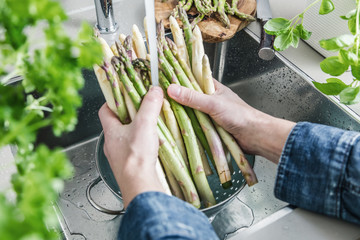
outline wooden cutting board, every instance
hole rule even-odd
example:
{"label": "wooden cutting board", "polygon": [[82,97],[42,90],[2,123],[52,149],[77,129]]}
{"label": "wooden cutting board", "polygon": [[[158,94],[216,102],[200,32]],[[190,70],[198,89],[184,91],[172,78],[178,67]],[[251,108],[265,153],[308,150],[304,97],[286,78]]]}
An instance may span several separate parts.
{"label": "wooden cutting board", "polygon": [[[234,16],[228,15],[231,24],[229,29],[226,29],[220,21],[213,15],[197,24],[202,32],[203,40],[206,42],[215,43],[224,41],[229,39],[233,37],[236,33],[245,27],[250,23],[247,21],[243,21]],[[178,3],[178,0],[168,0],[164,2],[161,0],[155,0],[156,21],[159,23],[162,19],[163,20],[165,27],[169,29],[169,23],[168,19],[171,13]],[[248,14],[255,15],[256,11],[256,0],[239,0],[238,5],[239,11]],[[194,6],[189,12],[191,14],[197,14],[195,7]],[[231,0],[226,0],[230,3],[231,3]]]}

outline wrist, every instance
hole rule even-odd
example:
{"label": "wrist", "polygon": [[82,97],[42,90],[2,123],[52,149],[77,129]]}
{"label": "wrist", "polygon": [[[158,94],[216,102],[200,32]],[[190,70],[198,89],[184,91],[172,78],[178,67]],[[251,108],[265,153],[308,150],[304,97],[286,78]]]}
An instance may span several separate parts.
{"label": "wrist", "polygon": [[295,123],[287,120],[273,117],[267,114],[266,117],[262,119],[262,123],[260,126],[258,137],[258,154],[268,159],[277,164],[279,161],[282,151],[287,140],[288,136],[295,125]]}
{"label": "wrist", "polygon": [[139,194],[145,192],[151,191],[155,191],[164,192],[163,188],[156,173],[155,164],[150,164],[154,162],[148,159],[148,161],[141,161],[129,160],[129,163],[123,167],[121,173],[117,175],[116,179],[123,197],[125,209],[131,201],[133,199]]}
{"label": "wrist", "polygon": [[249,153],[262,156],[275,163],[278,163],[280,157],[288,136],[295,125],[295,123],[287,120],[274,117],[259,111],[256,111],[251,120],[249,120],[246,127],[246,131],[241,131],[247,135],[242,135],[241,139],[244,139],[240,143],[241,146],[244,146],[244,150]]}

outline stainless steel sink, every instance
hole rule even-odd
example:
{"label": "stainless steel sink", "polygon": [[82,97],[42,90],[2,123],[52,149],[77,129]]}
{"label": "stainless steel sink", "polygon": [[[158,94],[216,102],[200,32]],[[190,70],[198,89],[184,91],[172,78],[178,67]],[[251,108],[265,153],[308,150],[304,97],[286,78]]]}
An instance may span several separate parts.
{"label": "stainless steel sink", "polygon": [[[268,62],[259,59],[257,55],[258,42],[254,39],[249,31],[245,30],[240,32],[232,39],[226,43],[220,44],[206,44],[206,52],[210,57],[216,75],[228,86],[250,105],[274,116],[294,121],[307,121],[326,124],[346,129],[360,131],[359,117],[348,109],[344,109],[315,89],[306,75],[290,63],[286,62],[280,55]],[[86,198],[86,188],[90,182],[98,176],[94,161],[96,140],[102,129],[97,114],[97,113],[104,100],[93,71],[84,70],[83,74],[86,80],[85,88],[80,92],[83,96],[83,105],[79,111],[79,123],[75,131],[60,138],[55,138],[49,129],[45,129],[38,137],[38,142],[44,142],[51,146],[63,146],[75,167],[76,171],[74,178],[68,181],[56,207],[63,231],[65,239],[115,239],[121,220],[121,216],[113,216],[101,213],[91,206]],[[262,157],[256,157],[255,170],[260,181],[257,185],[251,188],[245,187],[233,202],[216,215],[210,218],[219,236],[223,237],[227,234],[231,234],[242,229],[246,229],[284,208],[288,211],[292,211],[288,204],[275,199],[273,192],[276,170],[276,166]],[[93,197],[99,204],[116,210],[121,205],[104,184],[100,183],[91,192]]]}

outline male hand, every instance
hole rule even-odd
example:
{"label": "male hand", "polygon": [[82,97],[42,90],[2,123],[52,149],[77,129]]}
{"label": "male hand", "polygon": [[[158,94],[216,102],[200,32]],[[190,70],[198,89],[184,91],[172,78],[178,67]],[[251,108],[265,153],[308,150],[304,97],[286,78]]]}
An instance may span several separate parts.
{"label": "male hand", "polygon": [[103,126],[105,142],[104,145],[104,151],[122,193],[125,207],[126,207],[133,198],[140,193],[147,191],[164,191],[160,183],[155,170],[155,164],[157,160],[159,144],[157,132],[157,121],[161,108],[163,100],[163,93],[161,88],[157,87],[152,87],[143,100],[140,108],[134,120],[129,125],[123,125],[105,103],[99,111],[99,117]]}
{"label": "male hand", "polygon": [[215,93],[211,95],[203,94],[178,85],[172,84],[167,91],[169,96],[179,103],[199,110],[210,115],[217,123],[234,136],[244,151],[251,154],[255,154],[263,156],[276,163],[278,162],[280,156],[288,135],[295,124],[295,123],[282,119],[276,118],[257,110],[246,103],[237,95],[228,88],[214,79]]}

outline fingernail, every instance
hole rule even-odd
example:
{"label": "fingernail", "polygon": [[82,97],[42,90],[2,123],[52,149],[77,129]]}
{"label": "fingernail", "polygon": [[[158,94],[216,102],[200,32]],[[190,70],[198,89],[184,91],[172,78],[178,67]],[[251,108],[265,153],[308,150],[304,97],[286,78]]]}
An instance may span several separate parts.
{"label": "fingernail", "polygon": [[169,86],[168,91],[169,95],[170,95],[177,98],[179,97],[181,92],[181,88],[177,85],[173,84]]}
{"label": "fingernail", "polygon": [[149,90],[149,91],[158,93],[162,92],[162,89],[159,87],[155,86],[151,86]]}

